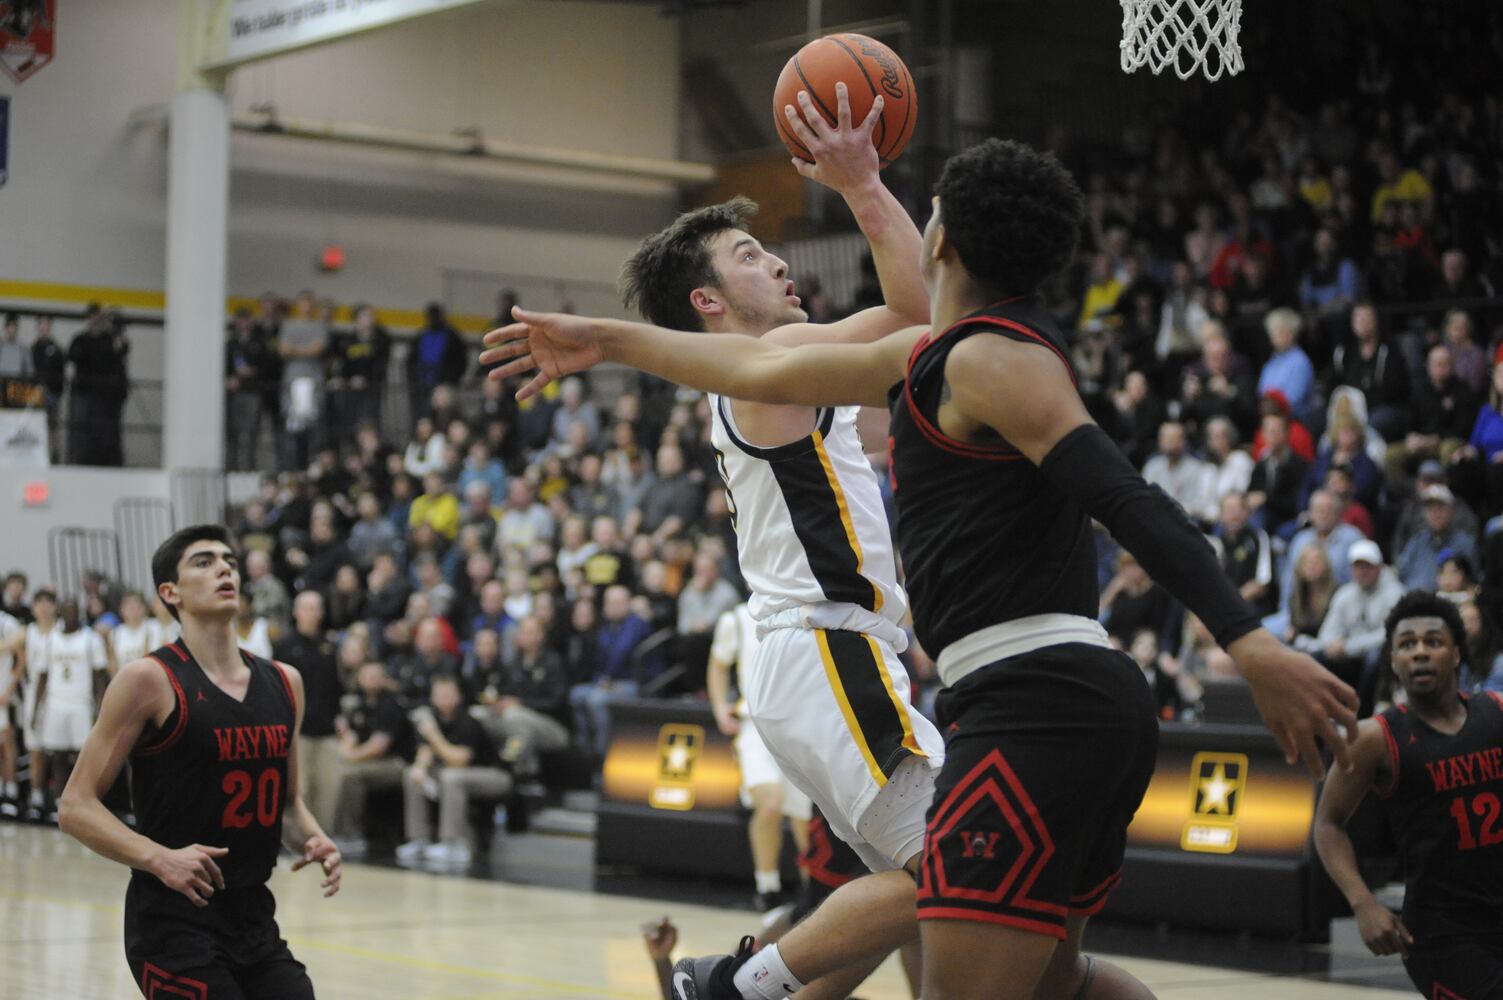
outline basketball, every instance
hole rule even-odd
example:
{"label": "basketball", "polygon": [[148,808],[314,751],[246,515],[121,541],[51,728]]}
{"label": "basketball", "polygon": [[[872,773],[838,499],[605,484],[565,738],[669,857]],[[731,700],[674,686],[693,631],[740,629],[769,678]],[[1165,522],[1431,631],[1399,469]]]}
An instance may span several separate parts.
{"label": "basketball", "polygon": [[794,157],[812,163],[813,155],[791,131],[783,109],[790,104],[798,108],[797,94],[807,90],[814,105],[833,127],[837,120],[836,84],[843,81],[847,86],[853,127],[861,125],[879,92],[884,98],[884,107],[872,135],[882,168],[890,164],[902,153],[914,132],[917,115],[917,98],[911,74],[901,59],[887,45],[861,34],[844,33],[824,36],[803,46],[785,65],[778,78],[774,95],[774,121],[779,136]]}

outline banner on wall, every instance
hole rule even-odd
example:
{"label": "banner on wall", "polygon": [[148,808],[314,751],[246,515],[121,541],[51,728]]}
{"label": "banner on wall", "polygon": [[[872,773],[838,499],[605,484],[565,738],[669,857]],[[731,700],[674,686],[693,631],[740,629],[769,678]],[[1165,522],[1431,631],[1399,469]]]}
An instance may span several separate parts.
{"label": "banner on wall", "polygon": [[208,34],[200,63],[200,69],[222,69],[433,13],[495,0],[232,0],[227,4],[209,4]]}
{"label": "banner on wall", "polygon": [[56,18],[57,0],[0,0],[0,70],[17,83],[23,82],[50,62],[55,52]]}
{"label": "banner on wall", "polygon": [[45,468],[49,466],[47,414],[41,410],[0,410],[0,468]]}

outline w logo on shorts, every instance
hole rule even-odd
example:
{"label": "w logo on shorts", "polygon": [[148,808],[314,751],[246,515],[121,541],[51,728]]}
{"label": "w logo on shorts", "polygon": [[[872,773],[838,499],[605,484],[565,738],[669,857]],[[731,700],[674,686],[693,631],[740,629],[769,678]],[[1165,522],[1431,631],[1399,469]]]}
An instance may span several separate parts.
{"label": "w logo on shorts", "polygon": [[146,1000],[208,1000],[207,983],[186,977],[175,976],[147,961],[142,969],[141,990]]}

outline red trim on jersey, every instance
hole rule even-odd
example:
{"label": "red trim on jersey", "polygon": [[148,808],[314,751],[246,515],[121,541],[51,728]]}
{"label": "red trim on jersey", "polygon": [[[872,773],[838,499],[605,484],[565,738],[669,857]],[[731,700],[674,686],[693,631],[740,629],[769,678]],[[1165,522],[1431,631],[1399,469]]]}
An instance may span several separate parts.
{"label": "red trim on jersey", "polygon": [[188,703],[182,687],[174,672],[163,662],[155,656],[147,657],[160,665],[166,674],[174,690],[179,714],[178,720],[172,731],[160,741],[134,750],[134,756],[149,756],[163,752],[177,742],[186,728],[188,713]]}
{"label": "red trim on jersey", "polygon": [[1049,936],[1062,940],[1066,938],[1065,926],[984,910],[952,907],[928,907],[920,906],[917,911],[918,920],[933,919],[948,919],[999,924]]}
{"label": "red trim on jersey", "polygon": [[[915,403],[911,385],[912,368],[922,351],[933,345],[958,328],[976,323],[985,323],[1010,329],[1048,348],[1061,360],[1073,384],[1078,388],[1078,378],[1067,357],[1044,336],[1024,325],[1004,318],[981,315],[974,315],[958,321],[931,339],[927,333],[921,337],[910,357],[904,383],[904,391],[909,410],[921,432],[935,446],[962,457],[993,461],[1013,461],[1026,457],[1011,445],[976,445],[951,438],[924,416]],[[994,304],[999,305],[1018,300],[1010,299]]]}
{"label": "red trim on jersey", "polygon": [[276,671],[282,682],[288,696],[291,706],[296,714],[297,704],[291,683],[290,678],[286,672],[286,666],[279,661],[271,661],[276,669]]}
{"label": "red trim on jersey", "polygon": [[185,647],[180,647],[181,639],[167,646],[179,659],[183,663],[188,662],[189,656]]}
{"label": "red trim on jersey", "polygon": [[1391,797],[1397,789],[1399,778],[1399,752],[1398,747],[1387,720],[1381,714],[1375,717],[1383,733],[1391,762],[1392,777],[1385,787],[1376,790],[1379,797],[1385,799]]}
{"label": "red trim on jersey", "polygon": [[1500,708],[1503,708],[1503,695],[1495,691],[1489,691],[1487,692]]}

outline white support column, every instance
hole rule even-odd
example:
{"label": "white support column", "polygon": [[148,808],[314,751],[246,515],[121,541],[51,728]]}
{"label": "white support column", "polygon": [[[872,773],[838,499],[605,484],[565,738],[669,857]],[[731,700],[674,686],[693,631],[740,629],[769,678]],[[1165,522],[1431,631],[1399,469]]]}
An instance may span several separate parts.
{"label": "white support column", "polygon": [[223,362],[225,319],[229,170],[229,108],[220,81],[194,73],[202,12],[194,0],[180,3],[179,48],[179,90],[170,104],[166,268],[166,319],[163,464],[167,468],[223,468],[224,413]]}

